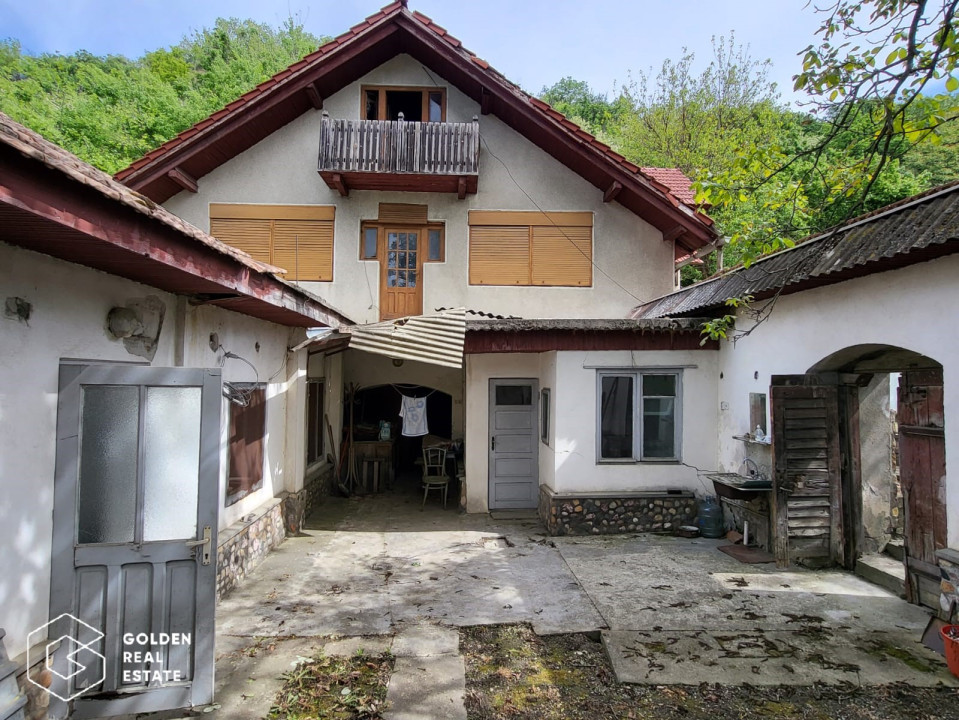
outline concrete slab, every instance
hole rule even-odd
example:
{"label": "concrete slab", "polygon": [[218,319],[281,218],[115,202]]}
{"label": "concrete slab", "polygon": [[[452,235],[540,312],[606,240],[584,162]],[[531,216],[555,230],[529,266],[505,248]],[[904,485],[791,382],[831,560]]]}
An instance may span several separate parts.
{"label": "concrete slab", "polygon": [[398,657],[425,657],[439,655],[456,655],[459,651],[459,635],[458,630],[434,624],[416,624],[402,629],[395,638],[392,647],[392,652]]}
{"label": "concrete slab", "polygon": [[386,720],[434,720],[438,718],[447,718],[451,720],[466,720],[465,699],[465,665],[462,657],[453,655],[438,655],[426,657],[397,657],[387,696],[389,707],[384,714]]}

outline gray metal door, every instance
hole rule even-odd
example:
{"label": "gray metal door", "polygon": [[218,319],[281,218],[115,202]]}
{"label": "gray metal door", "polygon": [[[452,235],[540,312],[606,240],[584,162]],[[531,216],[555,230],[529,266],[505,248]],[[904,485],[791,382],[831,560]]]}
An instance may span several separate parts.
{"label": "gray metal door", "polygon": [[490,379],[490,414],[489,425],[490,439],[489,462],[489,508],[496,509],[536,508],[538,503],[538,480],[537,381],[533,379]]}
{"label": "gray metal door", "polygon": [[61,366],[58,404],[53,551],[49,640],[62,639],[53,661],[53,709],[56,717],[72,709],[72,717],[83,718],[184,708],[211,703],[213,686],[214,619],[221,396],[220,370],[65,364]]}

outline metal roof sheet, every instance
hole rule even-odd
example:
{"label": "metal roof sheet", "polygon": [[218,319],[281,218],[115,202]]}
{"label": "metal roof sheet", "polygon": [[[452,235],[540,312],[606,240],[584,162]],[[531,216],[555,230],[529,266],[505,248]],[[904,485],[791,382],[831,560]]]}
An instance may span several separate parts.
{"label": "metal roof sheet", "polygon": [[899,267],[959,251],[959,183],[953,183],[881,209],[807,240],[791,248],[759,259],[748,268],[741,267],[715,278],[691,286],[636,307],[629,315],[633,318],[659,318],[700,313],[705,309],[721,306],[729,299],[750,295],[757,299],[771,296],[781,290],[787,293]]}
{"label": "metal roof sheet", "polygon": [[466,328],[466,311],[462,307],[433,315],[408,317],[373,324],[353,326],[341,330],[350,335],[349,348],[398,359],[406,359],[446,367],[461,368],[463,364],[463,351]]}

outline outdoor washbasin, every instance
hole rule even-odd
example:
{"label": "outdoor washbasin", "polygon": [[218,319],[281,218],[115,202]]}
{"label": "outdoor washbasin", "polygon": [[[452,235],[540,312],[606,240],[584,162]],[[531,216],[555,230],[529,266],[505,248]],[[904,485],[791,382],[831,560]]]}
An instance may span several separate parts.
{"label": "outdoor washbasin", "polygon": [[772,487],[771,481],[763,477],[753,477],[741,475],[737,473],[710,473],[705,476],[712,480],[717,496],[724,497],[729,499],[748,500],[755,499],[759,493],[771,491]]}

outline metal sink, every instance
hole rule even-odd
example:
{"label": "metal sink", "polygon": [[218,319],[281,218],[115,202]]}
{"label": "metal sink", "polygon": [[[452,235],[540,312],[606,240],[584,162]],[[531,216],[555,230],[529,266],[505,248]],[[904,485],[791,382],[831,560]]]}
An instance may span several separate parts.
{"label": "metal sink", "polygon": [[768,492],[772,490],[771,482],[735,473],[710,473],[705,476],[712,480],[717,495],[731,499],[746,500],[755,499],[758,493]]}

